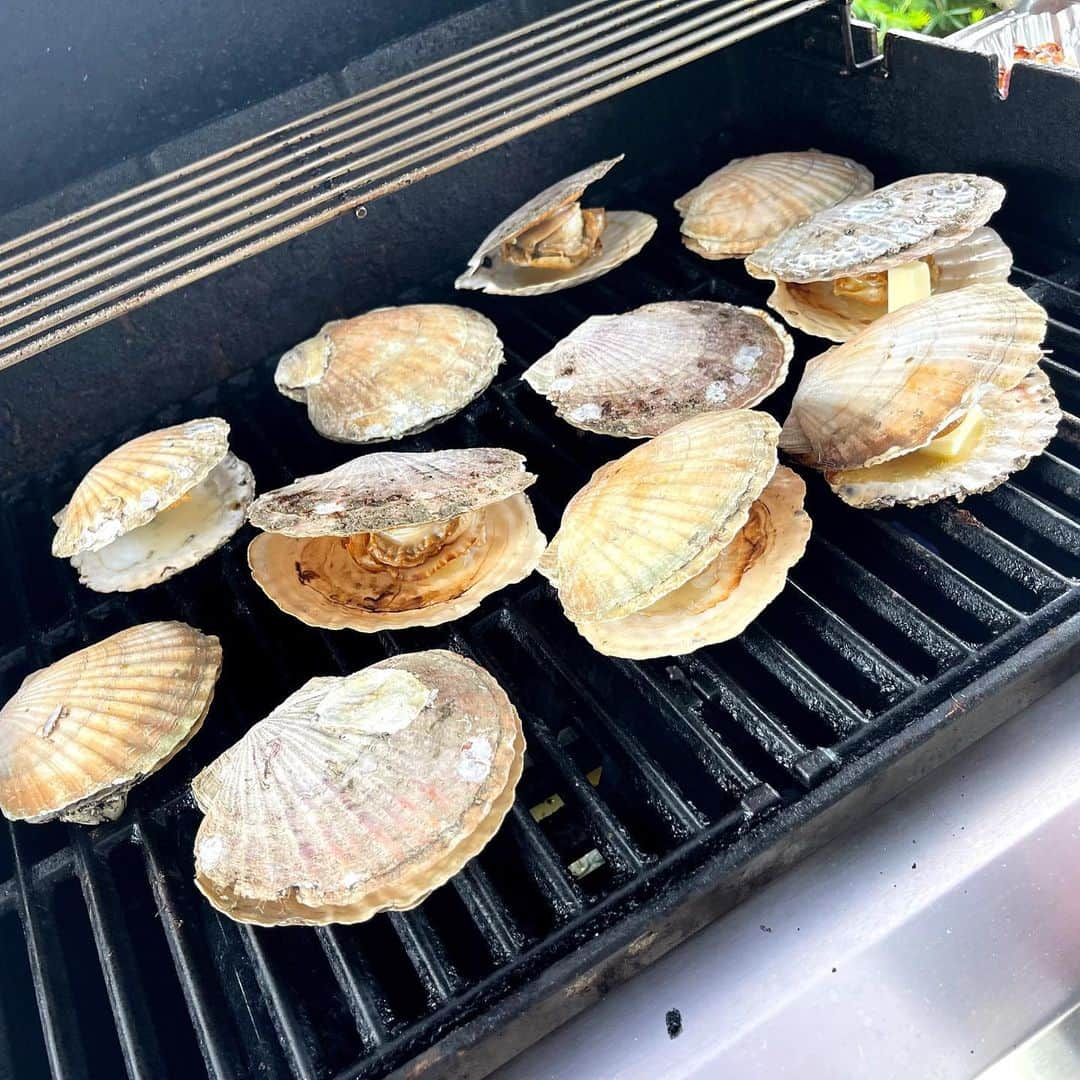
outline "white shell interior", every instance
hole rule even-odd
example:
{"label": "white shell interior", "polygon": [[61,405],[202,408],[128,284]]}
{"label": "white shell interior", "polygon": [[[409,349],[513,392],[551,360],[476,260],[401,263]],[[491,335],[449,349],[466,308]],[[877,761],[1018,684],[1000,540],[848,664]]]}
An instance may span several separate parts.
{"label": "white shell interior", "polygon": [[157,514],[149,523],[124,534],[97,551],[79,553],[71,558],[72,565],[79,571],[81,583],[99,592],[131,591],[152,585],[196,564],[223,544],[240,528],[254,493],[254,483],[250,467],[229,452],[202,482]]}

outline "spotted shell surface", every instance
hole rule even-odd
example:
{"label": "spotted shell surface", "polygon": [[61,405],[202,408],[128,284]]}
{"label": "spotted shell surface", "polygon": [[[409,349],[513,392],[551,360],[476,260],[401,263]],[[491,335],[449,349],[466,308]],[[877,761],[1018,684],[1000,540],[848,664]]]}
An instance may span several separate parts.
{"label": "spotted shell surface", "polygon": [[299,538],[275,533],[262,533],[249,545],[248,560],[254,581],[280,609],[307,624],[327,629],[349,629],[366,633],[445,624],[474,611],[488,595],[526,578],[535,569],[546,544],[527,496],[521,492],[473,511],[452,541],[415,566],[379,567],[354,558],[348,540],[337,536]]}
{"label": "spotted shell surface", "polygon": [[621,315],[590,317],[524,373],[523,379],[554,404],[560,417],[577,427],[609,435],[641,437],[653,436],[698,413],[752,407],[783,383],[794,349],[789,335],[775,321],[756,309],[708,301],[673,301],[646,305]]}
{"label": "spotted shell surface", "polygon": [[776,444],[780,428],[770,416],[745,409],[692,417],[599,469],[566,507],[559,530],[539,566],[556,586],[564,609],[573,620],[611,619],[639,611],[692,578],[719,554],[746,522],[751,506],[777,467]]}
{"label": "spotted shell surface", "polygon": [[992,179],[972,174],[936,173],[909,177],[823,211],[789,229],[747,258],[745,267],[752,276],[788,282],[806,283],[890,269],[957,244],[987,222],[1004,200],[1005,188]]}
{"label": "spotted shell surface", "polygon": [[611,271],[638,253],[652,237],[657,227],[657,220],[649,214],[636,211],[609,210],[606,214],[606,225],[601,236],[601,249],[574,268],[560,270],[518,266],[506,261],[497,253],[490,256],[490,266],[482,265],[461,275],[455,283],[455,288],[479,290],[496,295],[543,295],[586,283]]}
{"label": "spotted shell surface", "polygon": [[56,557],[69,557],[79,552],[100,550],[122,535],[150,522],[155,516],[201,482],[228,452],[229,425],[222,419],[211,416],[147,433],[118,447],[95,464],[77,486],[68,504],[53,518],[58,526],[51,550]]}
{"label": "spotted shell surface", "polygon": [[254,493],[254,478],[248,465],[229,452],[202,481],[143,525],[124,533],[102,548],[76,553],[70,561],[79,574],[80,583],[98,592],[134,591],[159,583],[196,564],[226,543],[243,525],[246,512]]}
{"label": "spotted shell surface", "polygon": [[624,158],[624,154],[614,158],[600,161],[554,183],[529,200],[497,225],[484,239],[468,262],[468,270],[458,281],[457,288],[475,287],[464,283],[474,272],[481,268],[486,258],[497,254],[502,245],[515,237],[535,223],[542,220],[560,208],[581,199],[587,187],[602,177]]}
{"label": "spotted shell surface", "polygon": [[306,401],[310,421],[319,433],[338,442],[360,443],[386,441],[419,432],[457,413],[486,389],[503,360],[503,348],[493,322],[468,308],[442,304],[416,304],[376,309],[355,318],[328,323],[315,337],[299,344],[282,357],[274,378],[279,390],[295,400]]}
{"label": "spotted shell surface", "polygon": [[394,656],[346,677],[311,679],[195,778],[191,787],[204,817],[195,840],[196,884],[213,906],[235,920],[265,925],[348,923],[364,921],[380,911],[413,907],[484,848],[509,810],[523,765],[524,737],[517,711],[495,679],[474,662],[442,649]]}
{"label": "spotted shell surface", "polygon": [[822,210],[873,189],[873,175],[853,160],[813,150],[801,152],[770,153],[731,161],[674,203],[683,218],[681,229],[684,244],[696,253],[711,259],[741,257],[757,250],[786,230]]}
{"label": "spotted shell surface", "polygon": [[641,659],[681,655],[737,637],[782,592],[790,569],[803,556],[811,531],[811,522],[803,507],[806,486],[798,475],[780,465],[752,507],[749,522],[703,571],[653,605],[624,617],[605,621],[581,621],[576,624],[580,633],[602,654],[631,659]]}
{"label": "spotted shell surface", "polygon": [[854,338],[808,362],[780,438],[780,448],[803,463],[826,469],[847,469],[876,464],[924,446],[959,418],[991,388],[1012,389],[1039,363],[1047,322],[1046,312],[1015,286],[979,285],[931,297],[884,316]]}
{"label": "spotted shell surface", "polygon": [[525,458],[507,449],[482,447],[418,453],[384,452],[362,455],[324,473],[304,477],[287,486],[264,493],[251,506],[247,516],[258,528],[292,537],[346,536],[358,533],[414,526],[446,520],[526,490],[537,478],[525,470]]}
{"label": "spotted shell surface", "polygon": [[1063,415],[1045,372],[1037,368],[1010,390],[991,387],[979,399],[978,406],[982,415],[979,433],[957,459],[920,462],[917,471],[903,468],[911,459],[904,456],[867,468],[827,473],[826,480],[843,501],[858,508],[875,509],[898,505],[916,506],[952,497],[961,500],[968,496],[993,490],[1043,451],[1054,436]]}
{"label": "spotted shell surface", "polygon": [[[886,303],[869,303],[851,296],[835,294],[833,281],[799,284],[780,281],[775,283],[768,304],[782,316],[788,324],[807,333],[838,342],[846,341],[887,313]],[[980,227],[964,240],[933,255],[932,294],[943,293],[976,284],[1006,283],[1012,268],[1012,253],[996,232],[988,227]]]}
{"label": "spotted shell surface", "polygon": [[114,819],[122,812],[129,788],[173,758],[200,728],[208,710],[222,664],[219,640],[178,621],[139,624],[69,655],[29,676],[0,712],[0,807],[7,818],[41,822],[57,818],[87,824]]}

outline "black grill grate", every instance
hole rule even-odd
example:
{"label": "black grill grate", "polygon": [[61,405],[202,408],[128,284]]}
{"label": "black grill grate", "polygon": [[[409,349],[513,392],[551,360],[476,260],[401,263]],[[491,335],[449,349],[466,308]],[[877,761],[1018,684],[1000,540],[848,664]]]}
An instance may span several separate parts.
{"label": "black grill grate", "polygon": [[[971,681],[1080,610],[1080,421],[1068,416],[1048,453],[1005,487],[965,504],[877,514],[850,511],[810,481],[814,536],[785,593],[740,640],[679,660],[632,663],[602,659],[574,635],[548,586],[535,576],[451,627],[368,637],[312,631],[276,611],[251,583],[244,561],[248,529],[216,557],[162,587],[127,597],[103,597],[78,587],[69,566],[48,556],[52,514],[93,460],[137,431],[126,431],[4,494],[0,536],[6,554],[0,578],[0,690],[6,698],[27,671],[139,620],[178,616],[222,638],[226,664],[209,722],[187,751],[136,790],[123,820],[91,830],[59,824],[11,827],[0,836],[0,1076],[135,1076],[376,1076],[393,1069],[482,1012],[736,841],[779,842],[768,830],[778,808],[796,806],[842,765],[859,762],[888,736],[952,698],[958,717]],[[480,660],[503,683],[521,710],[530,747],[518,800],[503,829],[479,858],[416,911],[379,917],[362,926],[267,931],[234,925],[203,902],[193,886],[191,847],[198,816],[185,789],[190,777],[309,676],[355,669],[395,651],[447,645]],[[736,266],[704,263],[681,250],[669,223],[630,267],[574,292],[525,302],[477,301],[496,320],[511,357],[496,385],[462,416],[404,444],[407,449],[489,443],[521,450],[541,479],[532,492],[542,528],[551,536],[564,503],[595,467],[627,446],[564,426],[517,377],[524,366],[588,314],[623,310],[648,300],[693,296],[761,304],[765,292]],[[234,450],[252,464],[262,490],[338,463],[353,451],[318,438],[300,408],[274,393],[269,362],[156,417],[140,429],[212,412],[232,422]],[[1080,412],[1080,293],[1019,270],[1016,279],[1051,310],[1050,375],[1066,411]],[[796,380],[766,404],[782,417]],[[800,362],[818,349],[796,336]],[[666,189],[637,203],[666,205]]]}

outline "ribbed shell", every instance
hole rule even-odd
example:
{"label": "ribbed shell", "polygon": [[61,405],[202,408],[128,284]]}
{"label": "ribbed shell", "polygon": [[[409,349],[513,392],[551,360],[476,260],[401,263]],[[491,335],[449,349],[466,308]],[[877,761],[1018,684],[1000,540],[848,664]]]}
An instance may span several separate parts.
{"label": "ribbed shell", "polygon": [[290,485],[264,493],[250,507],[248,517],[258,528],[294,537],[346,536],[361,532],[386,530],[446,520],[523,491],[535,481],[535,476],[525,471],[525,459],[519,454],[502,448],[470,448],[419,453],[383,452],[360,456],[328,472],[301,478]]}
{"label": "ribbed shell", "polygon": [[524,373],[523,379],[555,405],[559,416],[575,426],[604,434],[636,437],[653,436],[697,413],[752,407],[783,383],[794,348],[789,335],[773,320],[757,309],[707,301],[673,301],[646,305],[622,315],[590,317]]}
{"label": "ribbed shell", "polygon": [[539,567],[556,584],[563,607],[573,620],[613,619],[640,610],[695,576],[727,545],[746,522],[749,510],[776,468],[777,423],[766,414],[740,410],[692,417],[600,468],[567,506],[558,532]]}
{"label": "ribbed shell", "polygon": [[[359,565],[351,556],[342,537],[332,536],[303,539],[275,533],[262,533],[249,545],[248,560],[255,582],[280,609],[307,624],[328,629],[351,629],[367,633],[421,626],[435,626],[460,618],[477,608],[487,596],[528,576],[535,568],[547,541],[537,526],[531,504],[525,494],[516,494],[475,511],[485,533],[476,543],[467,534],[459,542],[464,551],[448,562],[443,553],[417,568],[375,573]],[[396,606],[411,604],[406,610],[387,610],[384,596]]]}
{"label": "ribbed shell", "polygon": [[56,557],[69,557],[79,552],[99,550],[120,536],[143,525],[205,479],[228,452],[229,425],[221,418],[209,417],[146,433],[115,449],[90,469],[73,493],[69,504],[54,516],[58,529],[51,548]]}
{"label": "ribbed shell", "polygon": [[315,337],[296,346],[282,357],[275,376],[276,385],[286,396],[306,402],[310,421],[319,433],[338,442],[362,443],[392,440],[423,430],[460,411],[488,387],[503,359],[503,349],[493,322],[476,312],[449,304],[418,304],[376,309],[355,318],[328,323]]}
{"label": "ribbed shell", "polygon": [[[867,303],[853,297],[835,295],[832,281],[803,284],[776,282],[768,302],[789,324],[807,333],[838,342],[846,341],[888,312],[885,304]],[[1012,253],[994,230],[983,226],[955,246],[936,252],[932,257],[936,270],[932,280],[932,294],[943,293],[976,284],[1006,283],[1012,269]]]}
{"label": "ribbed shell", "polygon": [[765,539],[748,567],[738,555],[739,537],[729,544],[703,572],[676,591],[680,597],[691,590],[698,594],[692,607],[672,612],[672,593],[657,604],[617,620],[578,622],[577,629],[600,653],[624,658],[641,659],[680,655],[736,637],[783,591],[790,568],[803,556],[812,526],[803,506],[806,486],[796,473],[782,466],[778,467],[752,508],[765,522]]}
{"label": "ribbed shell", "polygon": [[873,188],[873,176],[866,168],[846,158],[811,150],[803,152],[784,152],[734,159],[674,203],[683,218],[681,229],[684,245],[706,258],[717,259],[745,256],[763,246],[785,230],[846,199],[867,193]]}
{"label": "ribbed shell", "polygon": [[159,583],[196,564],[226,543],[243,525],[246,511],[254,493],[254,480],[249,466],[231,453],[227,453],[202,482],[187,492],[181,500],[159,512],[152,520],[122,535],[103,548],[77,553],[70,561],[80,575],[80,583],[99,592],[133,591]]}
{"label": "ribbed shell", "polygon": [[886,270],[955,245],[985,223],[1004,201],[1005,189],[994,180],[973,174],[934,173],[909,177],[816,214],[807,221],[788,230],[746,259],[746,268],[752,276],[788,282],[805,283]]}
{"label": "ribbed shell", "polygon": [[570,269],[543,269],[519,266],[505,261],[498,252],[490,256],[491,265],[478,267],[460,276],[455,283],[455,288],[481,290],[489,294],[526,296],[552,293],[596,279],[621,265],[639,252],[654,234],[658,222],[650,215],[636,211],[608,210],[606,216],[606,224],[601,237],[601,248],[579,265]]}
{"label": "ribbed shell", "polygon": [[992,387],[1010,389],[1038,364],[1047,323],[1046,311],[1013,286],[1001,284],[975,286],[931,297],[885,316],[842,346],[837,346],[808,363],[780,439],[780,448],[806,464],[828,469],[848,469],[888,460],[923,446],[960,417]]}
{"label": "ribbed shell", "polygon": [[508,812],[523,765],[524,738],[517,712],[497,682],[477,664],[450,652],[435,650],[395,656],[347,677],[311,679],[195,778],[191,788],[205,816],[195,839],[196,884],[215,908],[236,920],[266,925],[360,922],[383,910],[407,910],[452,876],[487,844]]}
{"label": "ribbed shell", "polygon": [[206,635],[181,622],[156,622],[137,625],[72,654],[31,675],[0,712],[0,807],[7,818],[41,822],[56,818],[88,824],[115,818],[122,812],[129,788],[173,757],[199,729],[208,710],[221,666],[221,649],[216,637]]}
{"label": "ribbed shell", "polygon": [[897,505],[918,505],[952,497],[962,500],[967,496],[994,489],[1040,454],[1053,438],[1063,415],[1046,374],[1040,369],[1035,369],[1009,391],[991,387],[980,397],[978,405],[983,415],[981,432],[959,458],[949,461],[932,461],[923,465],[918,476],[897,480],[888,476],[888,466],[903,462],[903,457],[869,469],[826,474],[826,479],[843,501],[855,507],[873,509]]}

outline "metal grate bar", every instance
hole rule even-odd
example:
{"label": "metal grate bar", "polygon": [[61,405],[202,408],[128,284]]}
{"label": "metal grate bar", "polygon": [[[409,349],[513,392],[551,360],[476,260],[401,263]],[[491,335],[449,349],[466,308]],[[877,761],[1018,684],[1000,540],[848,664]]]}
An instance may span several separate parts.
{"label": "metal grate bar", "polygon": [[549,904],[558,921],[563,922],[579,912],[586,906],[586,900],[579,886],[573,881],[551,844],[526,809],[515,801],[506,820],[527,856],[526,866],[543,899]]}
{"label": "metal grate bar", "polygon": [[388,913],[389,921],[402,945],[423,987],[431,1008],[437,1008],[451,998],[461,985],[461,979],[451,963],[439,938],[433,931],[425,914],[419,908],[407,911],[392,911]]}
{"label": "metal grate bar", "polygon": [[221,1015],[211,1005],[212,998],[195,949],[190,939],[190,930],[184,929],[184,919],[169,887],[166,872],[152,833],[136,809],[135,822],[148,879],[158,910],[161,914],[160,923],[172,955],[186,1005],[196,1032],[205,1063],[214,1080],[232,1080],[242,1069],[242,1059],[234,1040],[222,1023]]}
{"label": "metal grate bar", "polygon": [[14,880],[19,899],[19,911],[50,1070],[54,1077],[62,1077],[66,1080],[84,1080],[90,1076],[82,1040],[74,1023],[75,1005],[66,972],[55,951],[57,943],[55,936],[46,934],[36,896],[28,886],[18,830],[8,823],[14,855]]}
{"label": "metal grate bar", "polygon": [[498,894],[479,862],[474,860],[452,879],[451,883],[472,919],[479,928],[495,962],[504,963],[518,955],[525,943],[525,938],[507,907]]}
{"label": "metal grate bar", "polygon": [[69,826],[78,872],[111,1007],[117,1022],[117,1031],[126,1069],[131,1080],[153,1080],[165,1074],[164,1063],[155,1032],[155,1024],[146,1005],[146,998],[136,967],[132,944],[123,917],[119,899],[111,879],[98,862],[98,857],[92,849],[85,829],[79,826]]}
{"label": "metal grate bar", "polygon": [[980,519],[987,521],[999,534],[1009,532],[1013,543],[1026,545],[1028,551],[1070,578],[1080,577],[1080,536],[1068,528],[1070,519],[1055,507],[1011,483],[1002,486],[982,498],[978,511]]}
{"label": "metal grate bar", "polygon": [[[616,59],[586,75],[583,68],[537,85],[544,92],[484,120],[467,113],[460,120],[468,126],[390,163],[338,182],[338,178],[363,167],[359,165],[338,166],[321,177],[313,194],[296,193],[297,200],[278,212],[272,209],[280,199],[256,201],[249,209],[243,226],[226,214],[224,229],[216,238],[189,242],[189,249],[140,272],[37,317],[26,305],[11,310],[0,319],[15,326],[0,338],[0,367],[6,366],[165,294],[332,219],[338,215],[572,113],[820,6],[825,0],[760,0],[729,15],[730,7],[721,8],[712,22],[684,34],[657,33],[652,46],[643,50],[641,41],[611,54]],[[98,278],[89,274],[90,288]]]}
{"label": "metal grate bar", "polygon": [[332,926],[317,927],[315,932],[332,971],[345,996],[359,1033],[366,1048],[373,1049],[383,1044],[387,1038],[387,1029],[382,1017],[386,1011],[385,1002],[376,997],[376,982],[362,959],[357,954],[346,958],[342,945],[339,929]]}

